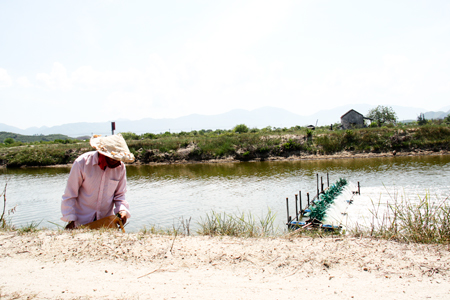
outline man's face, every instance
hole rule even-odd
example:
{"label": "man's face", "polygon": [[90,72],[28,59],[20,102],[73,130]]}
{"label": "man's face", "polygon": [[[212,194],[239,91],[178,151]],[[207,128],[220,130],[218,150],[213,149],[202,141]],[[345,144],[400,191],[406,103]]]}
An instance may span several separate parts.
{"label": "man's face", "polygon": [[109,168],[115,168],[119,166],[120,166],[121,162],[117,160],[115,160],[109,157],[105,156],[107,164]]}

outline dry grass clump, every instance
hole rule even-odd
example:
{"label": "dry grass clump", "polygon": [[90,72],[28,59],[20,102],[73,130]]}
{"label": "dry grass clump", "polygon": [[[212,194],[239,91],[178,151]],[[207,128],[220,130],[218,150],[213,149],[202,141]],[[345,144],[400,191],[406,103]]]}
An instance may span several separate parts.
{"label": "dry grass clump", "polygon": [[383,205],[372,203],[373,208],[371,209],[372,221],[369,227],[362,227],[357,225],[349,231],[350,235],[375,237],[409,243],[446,244],[450,244],[450,206],[448,197],[442,200],[433,200],[428,193],[424,196],[419,198],[415,201],[402,197],[399,201],[396,197],[391,201]]}
{"label": "dry grass clump", "polygon": [[10,220],[11,219],[7,220],[7,216],[14,213],[17,207],[13,207],[13,208],[6,211],[6,197],[7,185],[7,181],[3,190],[1,194],[0,193],[0,198],[3,198],[3,205],[2,212],[0,215],[0,230],[14,230],[14,226],[12,224]]}

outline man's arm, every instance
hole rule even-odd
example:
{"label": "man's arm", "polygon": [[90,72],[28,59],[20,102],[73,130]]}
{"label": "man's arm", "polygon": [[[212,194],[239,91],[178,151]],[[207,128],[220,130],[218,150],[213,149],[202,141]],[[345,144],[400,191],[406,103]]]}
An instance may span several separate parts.
{"label": "man's arm", "polygon": [[73,165],[70,172],[65,191],[62,197],[61,208],[62,216],[61,220],[68,222],[76,221],[77,219],[75,209],[75,205],[78,197],[79,189],[83,182],[83,180],[80,163],[76,161]]}
{"label": "man's arm", "polygon": [[114,197],[114,207],[115,205],[114,212],[115,214],[120,213],[122,218],[123,223],[125,223],[127,219],[131,217],[129,209],[129,205],[127,201],[125,199],[125,194],[127,190],[127,184],[125,167],[123,167],[123,171],[120,177],[118,185],[117,185]]}

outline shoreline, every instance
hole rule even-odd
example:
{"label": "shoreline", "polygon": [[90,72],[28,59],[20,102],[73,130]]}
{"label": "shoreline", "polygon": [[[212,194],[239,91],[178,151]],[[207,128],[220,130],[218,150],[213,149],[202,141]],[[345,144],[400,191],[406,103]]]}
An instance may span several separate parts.
{"label": "shoreline", "polygon": [[328,155],[317,154],[313,155],[294,155],[286,157],[278,156],[271,156],[267,158],[261,159],[241,160],[230,158],[214,159],[201,161],[191,160],[180,160],[164,162],[157,162],[143,163],[135,162],[127,165],[135,166],[146,165],[157,165],[180,164],[201,164],[230,163],[253,162],[260,162],[287,161],[318,160],[341,159],[357,159],[370,158],[393,157],[418,156],[433,156],[450,155],[450,151],[446,150],[435,151],[427,150],[417,150],[419,151],[398,152],[394,155],[392,152],[370,153],[352,153],[347,151]]}
{"label": "shoreline", "polygon": [[367,238],[339,237],[312,238],[289,235],[281,237],[251,238],[149,235],[138,233],[123,233],[108,231],[84,231],[74,232],[40,231],[35,233],[21,234],[10,232],[0,232],[0,262],[4,267],[0,269],[0,295],[6,299],[181,299],[279,299],[299,296],[326,297],[330,299],[377,299],[381,298],[396,299],[447,299],[450,295],[449,266],[450,254],[448,245],[405,244],[391,241]]}
{"label": "shoreline", "polygon": [[[305,155],[292,155],[287,157],[277,156],[272,156],[262,159],[240,160],[232,158],[227,158],[204,160],[188,160],[184,159],[180,160],[157,162],[141,163],[140,161],[125,164],[128,166],[144,166],[167,165],[174,165],[181,164],[179,165],[192,164],[210,164],[231,163],[252,162],[256,162],[297,161],[329,160],[330,159],[356,159],[373,158],[394,157],[417,156],[435,156],[450,155],[450,151],[448,150],[433,151],[429,150],[418,150],[416,151],[398,152],[394,155],[392,152],[368,153],[354,153],[346,151],[328,155],[317,154]],[[18,168],[63,168],[72,167],[71,163],[67,164],[62,164],[42,166],[22,166]],[[0,165],[0,169],[7,169],[6,165]]]}

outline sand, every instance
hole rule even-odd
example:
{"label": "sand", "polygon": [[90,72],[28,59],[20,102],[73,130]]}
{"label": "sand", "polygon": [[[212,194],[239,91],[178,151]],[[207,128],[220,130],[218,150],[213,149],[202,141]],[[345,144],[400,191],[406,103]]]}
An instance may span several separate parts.
{"label": "sand", "polygon": [[42,231],[23,235],[16,232],[0,232],[0,299],[262,299],[314,298],[337,299],[450,299],[449,264],[449,246],[408,244],[365,238],[340,237],[315,238],[292,236],[269,238],[243,238],[196,236],[164,236],[130,233],[87,231],[61,232],[53,231]]}

